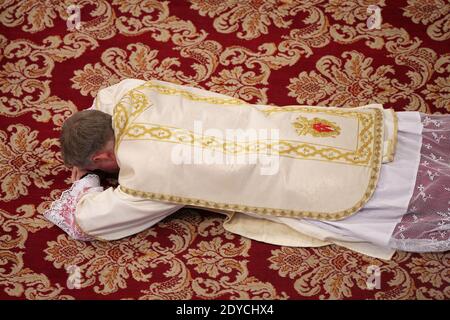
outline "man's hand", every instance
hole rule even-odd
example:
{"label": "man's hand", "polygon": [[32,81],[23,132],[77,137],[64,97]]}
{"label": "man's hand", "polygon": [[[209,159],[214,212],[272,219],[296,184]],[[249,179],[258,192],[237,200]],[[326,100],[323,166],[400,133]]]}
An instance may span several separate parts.
{"label": "man's hand", "polygon": [[84,175],[90,171],[77,167],[74,166],[72,169],[71,182],[73,183],[78,180]]}

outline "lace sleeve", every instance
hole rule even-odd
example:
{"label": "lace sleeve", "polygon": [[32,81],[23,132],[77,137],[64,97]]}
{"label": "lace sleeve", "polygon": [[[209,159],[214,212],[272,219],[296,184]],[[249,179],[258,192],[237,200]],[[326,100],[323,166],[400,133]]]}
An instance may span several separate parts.
{"label": "lace sleeve", "polygon": [[77,225],[74,217],[77,204],[81,197],[87,193],[94,192],[102,192],[104,188],[100,186],[100,180],[98,176],[94,174],[90,174],[75,182],[71,187],[71,188],[63,192],[60,198],[52,203],[51,207],[43,214],[45,218],[56,225],[69,235],[72,238],[77,240],[88,241],[94,240],[94,238],[84,233]]}
{"label": "lace sleeve", "polygon": [[450,132],[450,115],[432,115],[421,113],[421,119],[423,125],[421,155],[414,191],[408,206],[407,212],[396,226],[390,240],[390,247],[397,249],[412,252],[442,252],[450,250]]}

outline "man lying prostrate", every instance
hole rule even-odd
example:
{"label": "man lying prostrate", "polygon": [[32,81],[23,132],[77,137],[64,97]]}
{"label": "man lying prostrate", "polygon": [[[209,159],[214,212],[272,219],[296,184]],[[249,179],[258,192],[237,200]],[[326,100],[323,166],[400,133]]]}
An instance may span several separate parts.
{"label": "man lying prostrate", "polygon": [[[410,212],[419,199],[415,188],[421,167],[422,145],[433,133],[433,129],[424,130],[423,119],[440,121],[439,133],[450,137],[450,115],[432,116],[417,112],[396,112],[376,104],[355,108],[252,105],[238,99],[209,91],[155,80],[149,81],[128,79],[100,91],[91,108],[76,113],[65,121],[60,139],[63,158],[66,165],[72,168],[73,186],[43,214],[76,240],[116,240],[145,230],[185,206],[205,209],[228,215],[224,225],[226,230],[257,240],[280,245],[305,247],[337,244],[374,257],[389,259],[396,249],[416,252],[449,250],[448,221],[442,224],[443,218],[425,206],[419,211]],[[118,174],[119,187],[103,190],[94,169]],[[439,167],[441,177],[450,183],[449,147],[443,144],[434,148],[447,157],[447,167]],[[441,195],[441,205],[450,198]],[[437,162],[427,161],[430,168]]]}

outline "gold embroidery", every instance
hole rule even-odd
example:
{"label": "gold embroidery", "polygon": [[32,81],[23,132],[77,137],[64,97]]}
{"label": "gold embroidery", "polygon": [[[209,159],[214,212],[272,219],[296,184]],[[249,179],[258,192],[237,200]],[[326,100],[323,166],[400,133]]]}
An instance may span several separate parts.
{"label": "gold embroidery", "polygon": [[273,154],[297,159],[322,160],[344,163],[350,163],[356,165],[369,165],[372,157],[372,152],[370,149],[374,138],[372,132],[368,129],[372,128],[374,115],[365,113],[360,115],[359,119],[363,125],[359,132],[358,147],[354,150],[349,150],[333,147],[317,145],[314,144],[288,140],[261,140],[241,142],[222,140],[216,137],[200,135],[185,129],[146,123],[134,123],[128,126],[124,132],[121,141],[126,140],[147,140],[189,145],[199,147],[206,149],[212,149],[227,154],[243,154],[256,153]]}
{"label": "gold embroidery", "polygon": [[[263,111],[267,116],[274,112],[294,112],[323,113],[347,117],[358,118],[358,140],[356,150],[347,150],[342,148],[323,146],[319,144],[285,140],[281,140],[274,142],[269,142],[261,140],[252,142],[240,143],[233,141],[223,141],[217,138],[197,135],[188,130],[184,129],[145,123],[131,123],[129,119],[131,115],[135,120],[139,114],[143,112],[149,102],[144,93],[137,91],[145,88],[169,95],[178,94],[194,101],[200,101],[217,104],[231,104],[241,100],[203,97],[184,90],[175,89],[149,81],[139,87],[128,92],[115,107],[114,116],[114,122],[116,130],[116,151],[122,140],[149,140],[182,144],[217,150],[226,154],[247,154],[262,151],[266,154],[269,149],[270,154],[277,154],[285,157],[323,161],[330,161],[365,166],[369,165],[372,157],[371,145],[374,137],[370,129],[373,125],[373,114],[345,110],[341,110],[322,107],[305,107],[295,106],[268,108]],[[129,116],[123,104],[131,104],[133,111]],[[340,133],[340,128],[336,127],[336,132]],[[333,124],[327,121],[326,123]]]}
{"label": "gold embroidery", "polygon": [[361,112],[349,110],[350,109],[340,109],[332,107],[320,107],[298,106],[281,106],[277,107],[269,107],[262,111],[267,117],[273,113],[286,112],[319,113],[324,113],[334,115],[338,115],[344,117],[348,117],[352,118],[357,117],[361,114]]}
{"label": "gold embroidery", "polygon": [[[205,200],[137,190],[126,187],[122,182],[120,187],[123,192],[138,197],[187,205],[201,206],[207,208],[245,212],[252,212],[257,214],[281,216],[300,217],[329,220],[339,220],[351,215],[359,210],[368,200],[375,190],[380,170],[382,155],[383,139],[382,135],[383,129],[383,111],[376,108],[370,108],[368,112],[360,112],[319,107],[314,108],[308,107],[280,107],[272,109],[268,108],[263,112],[269,115],[274,112],[287,112],[285,111],[326,113],[348,117],[356,117],[358,121],[358,144],[356,150],[343,152],[337,148],[322,148],[309,143],[308,144],[285,140],[280,141],[276,148],[273,143],[270,147],[285,156],[292,156],[297,158],[308,157],[312,154],[316,156],[318,160],[339,161],[362,165],[367,165],[370,169],[370,176],[365,193],[360,200],[350,208],[337,212],[320,212],[293,210],[274,208],[256,207],[240,204],[233,204],[221,203]],[[203,137],[199,139],[189,131],[183,129],[145,123],[129,123],[132,120],[128,117],[124,121],[123,130],[121,134],[121,139],[145,139],[176,143],[193,144],[198,143],[205,148],[220,148],[227,151],[223,141],[215,137]],[[209,103],[224,104],[231,103],[232,99],[208,98],[198,96],[189,92],[169,88],[147,82],[143,87],[154,89],[169,94],[180,94],[195,101],[204,101]],[[240,148],[242,152],[250,150],[248,146]],[[115,108],[120,111],[120,103]],[[133,112],[135,120],[137,113]]]}
{"label": "gold embroidery", "polygon": [[315,137],[335,137],[339,135],[341,131],[340,127],[333,122],[323,119],[315,117],[311,120],[302,116],[300,116],[292,123],[297,132],[300,136],[309,134]]}
{"label": "gold embroidery", "polygon": [[394,121],[393,139],[389,140],[389,146],[388,161],[392,161],[394,160],[394,156],[396,149],[397,144],[398,128],[398,118],[397,114],[394,109],[390,109],[392,113]]}
{"label": "gold embroidery", "polygon": [[247,213],[288,217],[297,217],[328,220],[340,220],[353,214],[363,207],[375,190],[379,175],[381,165],[383,141],[381,133],[383,129],[383,115],[381,110],[373,109],[375,112],[375,120],[373,128],[375,139],[373,146],[373,155],[370,166],[371,170],[370,177],[366,191],[360,201],[350,208],[346,210],[335,212],[321,212],[307,211],[289,210],[277,208],[256,207],[239,204],[230,204],[211,201],[158,193],[135,190],[127,187],[122,184],[118,187],[125,193],[137,197],[180,204],[198,206],[208,208]]}
{"label": "gold embroidery", "polygon": [[141,113],[152,105],[143,92],[138,92],[143,88],[144,84],[138,87],[127,92],[120,100],[118,104],[114,107],[113,116],[113,122],[115,138],[115,148],[116,152],[123,138],[125,132],[127,132],[128,126],[132,123],[132,119],[136,119]]}
{"label": "gold embroidery", "polygon": [[146,88],[156,91],[161,94],[170,95],[180,95],[192,101],[196,101],[222,105],[239,105],[248,104],[244,101],[239,99],[231,98],[208,97],[204,97],[199,95],[194,94],[188,91],[179,89],[171,88],[167,86],[161,85],[156,84],[151,81],[149,81],[142,85]]}
{"label": "gold embroidery", "polygon": [[[193,94],[188,91],[171,88],[167,86],[156,84],[151,80],[127,92],[120,100],[118,104],[114,107],[113,116],[113,120],[115,135],[115,150],[117,150],[123,138],[125,132],[129,133],[132,131],[126,130],[131,122],[130,118],[136,119],[144,110],[150,107],[150,103],[144,93],[139,91],[143,89],[148,89],[156,91],[161,94],[174,95],[178,94],[190,100],[223,105],[241,105],[247,103],[239,99],[230,98],[204,97]],[[126,105],[131,106],[131,110],[127,110]],[[138,128],[134,128],[135,131]]]}

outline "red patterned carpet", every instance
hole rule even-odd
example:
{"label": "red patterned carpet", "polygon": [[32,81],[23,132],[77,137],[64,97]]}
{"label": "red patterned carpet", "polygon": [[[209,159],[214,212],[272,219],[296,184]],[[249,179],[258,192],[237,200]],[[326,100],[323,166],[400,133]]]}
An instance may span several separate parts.
{"label": "red patterned carpet", "polygon": [[[279,105],[304,104],[352,107],[375,102],[397,110],[413,110],[441,114],[450,112],[449,2],[444,0],[329,0],[201,0],[181,1],[93,0],[69,1],[0,1],[0,122],[0,299],[450,299],[450,254],[396,253],[392,261],[373,259],[336,246],[313,249],[281,247],[253,241],[224,232],[221,215],[196,210],[183,210],[149,230],[121,241],[85,243],[74,241],[44,219],[42,213],[69,185],[69,170],[63,166],[57,140],[62,122],[77,110],[89,107],[98,90],[126,78],[158,79],[205,88],[240,98],[249,102]],[[68,6],[75,2],[80,6],[81,29],[69,31],[66,24]],[[367,289],[369,265],[379,266],[381,273],[380,288]],[[366,20],[377,12],[366,13],[370,4],[378,5],[382,19],[380,27]]]}

